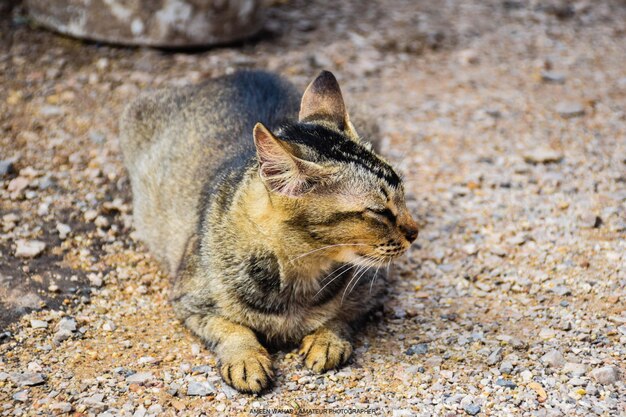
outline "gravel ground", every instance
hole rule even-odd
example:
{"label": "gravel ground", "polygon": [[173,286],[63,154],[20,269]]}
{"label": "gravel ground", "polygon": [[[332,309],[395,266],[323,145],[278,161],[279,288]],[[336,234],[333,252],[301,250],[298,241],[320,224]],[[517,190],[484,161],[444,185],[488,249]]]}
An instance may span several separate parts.
{"label": "gravel ground", "polygon": [[[248,415],[258,408],[278,408],[286,416],[294,409],[316,409],[339,414],[341,409],[397,416],[626,416],[626,113],[626,4],[622,1],[425,1],[391,0],[383,2],[277,1],[261,37],[244,45],[187,53],[117,48],[82,43],[30,27],[20,7],[0,17],[0,303],[0,415]],[[274,390],[260,397],[239,394],[220,382],[214,356],[176,320],[167,302],[168,281],[142,245],[133,238],[129,187],[119,154],[117,121],[122,108],[141,90],[168,85],[186,85],[242,67],[271,68],[303,86],[322,68],[332,69],[339,78],[349,104],[366,103],[378,112],[385,152],[404,173],[411,207],[423,227],[420,237],[406,258],[398,262],[386,307],[357,339],[354,357],[346,368],[319,376],[304,370],[295,351],[275,352],[276,382]]]}

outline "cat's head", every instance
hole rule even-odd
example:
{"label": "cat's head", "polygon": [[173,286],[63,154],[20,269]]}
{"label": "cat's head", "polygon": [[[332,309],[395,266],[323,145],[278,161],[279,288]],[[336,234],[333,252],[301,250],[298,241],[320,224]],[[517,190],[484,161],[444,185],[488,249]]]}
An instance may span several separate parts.
{"label": "cat's head", "polygon": [[308,86],[303,97],[298,121],[271,132],[260,123],[255,126],[254,137],[259,165],[259,174],[270,195],[273,213],[309,247],[318,248],[320,253],[336,261],[383,264],[404,253],[417,237],[418,227],[407,209],[402,181],[388,162],[374,152],[370,144],[361,139],[349,119],[338,83],[332,73],[324,71]]}

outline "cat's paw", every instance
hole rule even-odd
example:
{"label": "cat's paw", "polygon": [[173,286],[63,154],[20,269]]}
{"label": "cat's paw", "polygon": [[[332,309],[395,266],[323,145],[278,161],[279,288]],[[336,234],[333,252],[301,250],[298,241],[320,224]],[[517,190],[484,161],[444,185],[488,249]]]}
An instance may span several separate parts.
{"label": "cat's paw", "polygon": [[242,392],[253,393],[258,393],[269,387],[272,381],[273,375],[271,358],[265,349],[244,349],[237,352],[233,352],[220,359],[220,372],[222,377],[229,385]]}
{"label": "cat's paw", "polygon": [[304,356],[304,363],[307,367],[315,372],[320,373],[343,365],[349,358],[352,352],[352,348],[351,343],[330,330],[324,329],[320,329],[304,338],[299,353]]}

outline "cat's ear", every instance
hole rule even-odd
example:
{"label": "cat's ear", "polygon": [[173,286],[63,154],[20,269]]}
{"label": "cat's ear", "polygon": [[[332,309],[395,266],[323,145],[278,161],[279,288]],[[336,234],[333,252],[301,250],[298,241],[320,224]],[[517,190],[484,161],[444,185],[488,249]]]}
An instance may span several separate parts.
{"label": "cat's ear", "polygon": [[322,71],[309,85],[303,94],[299,116],[299,120],[303,121],[319,119],[328,121],[337,126],[340,130],[355,133],[347,112],[340,87],[334,75],[328,71]]}
{"label": "cat's ear", "polygon": [[254,128],[253,136],[259,162],[259,173],[266,186],[272,191],[292,197],[300,196],[310,191],[324,178],[331,173],[323,167],[312,162],[303,160],[293,155],[289,145],[277,138],[261,123],[257,123]]}

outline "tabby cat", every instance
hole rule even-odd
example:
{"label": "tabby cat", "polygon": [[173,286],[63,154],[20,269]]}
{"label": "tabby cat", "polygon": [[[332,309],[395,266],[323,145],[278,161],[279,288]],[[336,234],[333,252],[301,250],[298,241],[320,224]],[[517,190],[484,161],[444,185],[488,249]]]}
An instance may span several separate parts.
{"label": "tabby cat", "polygon": [[271,358],[263,344],[300,343],[305,366],[318,373],[343,365],[352,354],[351,338],[354,326],[376,305],[385,286],[385,266],[408,249],[419,231],[406,207],[402,181],[390,165],[358,134],[348,116],[337,80],[330,72],[323,71],[308,87],[301,97],[292,85],[275,74],[258,71],[245,71],[214,79],[197,86],[169,89],[142,96],[128,106],[121,119],[121,144],[132,187],[135,224],[138,234],[173,277],[172,305],[178,317],[213,349],[219,360],[219,371],[226,382],[240,391],[258,393],[270,385],[273,375]]}

